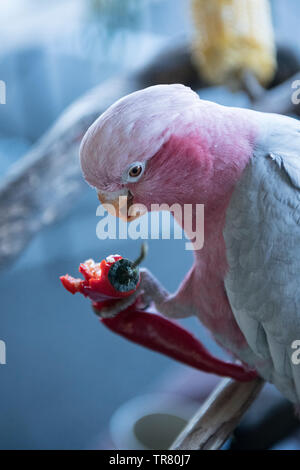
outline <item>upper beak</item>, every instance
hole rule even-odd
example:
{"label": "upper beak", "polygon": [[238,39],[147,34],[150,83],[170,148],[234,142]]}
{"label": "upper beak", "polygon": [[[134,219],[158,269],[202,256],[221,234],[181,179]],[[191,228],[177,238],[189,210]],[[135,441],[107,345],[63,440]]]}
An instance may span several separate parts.
{"label": "upper beak", "polygon": [[147,211],[143,210],[139,210],[139,207],[135,208],[132,207],[134,203],[134,198],[132,194],[129,190],[122,190],[117,192],[101,191],[97,191],[98,198],[101,203],[108,212],[113,215],[118,217],[127,222],[130,222],[136,219],[142,215]]}

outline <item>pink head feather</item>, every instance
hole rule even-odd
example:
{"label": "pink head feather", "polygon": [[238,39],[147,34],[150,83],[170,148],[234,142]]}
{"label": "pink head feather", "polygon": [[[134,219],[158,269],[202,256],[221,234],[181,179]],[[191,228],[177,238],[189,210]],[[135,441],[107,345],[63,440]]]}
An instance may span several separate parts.
{"label": "pink head feather", "polygon": [[143,204],[149,208],[151,203],[181,204],[188,203],[204,203],[224,197],[233,186],[252,154],[254,140],[257,132],[246,110],[229,108],[199,99],[198,95],[189,88],[179,84],[153,86],[126,96],[115,103],[96,120],[88,130],[83,139],[80,150],[81,167],[86,181],[100,191],[118,191],[124,187],[122,176],[130,164],[136,161],[148,161],[145,175],[136,183],[126,185],[135,196],[135,202]]}
{"label": "pink head feather", "polygon": [[161,147],[170,135],[171,124],[181,111],[193,105],[199,101],[198,95],[189,88],[179,84],[173,85],[163,85],[153,86],[126,96],[115,103],[104,112],[92,125],[88,130],[83,139],[80,150],[81,168],[86,181],[93,186],[100,190],[118,190],[121,184],[120,177],[129,164],[135,161],[144,161],[152,157]]}

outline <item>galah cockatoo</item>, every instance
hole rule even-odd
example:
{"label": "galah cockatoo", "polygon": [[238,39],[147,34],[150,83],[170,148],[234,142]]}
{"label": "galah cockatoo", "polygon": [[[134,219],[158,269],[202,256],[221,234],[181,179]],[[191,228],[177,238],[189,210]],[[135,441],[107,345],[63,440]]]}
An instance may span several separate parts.
{"label": "galah cockatoo", "polygon": [[300,262],[300,128],[298,121],[288,117],[223,106],[203,100],[188,87],[178,84],[153,86],[126,96],[114,104],[99,117],[88,130],[82,142],[80,153],[82,171],[87,182],[97,190],[99,199],[118,207],[119,196],[129,195],[128,206],[133,203],[144,204],[149,211],[152,204],[204,204],[205,212],[204,247],[194,251],[194,264],[175,294],[169,294],[148,270],[143,270],[141,286],[146,295],[150,296],[158,311],[169,317],[180,318],[195,315],[212,333],[217,342],[268,381],[274,383],[284,396],[296,404],[300,404],[300,367],[292,359],[294,342],[300,339],[300,290],[299,286]]}

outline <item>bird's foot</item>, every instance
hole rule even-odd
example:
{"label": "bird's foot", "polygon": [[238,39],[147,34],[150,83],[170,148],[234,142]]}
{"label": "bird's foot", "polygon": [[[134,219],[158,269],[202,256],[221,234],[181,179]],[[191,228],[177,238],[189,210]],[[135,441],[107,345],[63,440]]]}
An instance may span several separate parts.
{"label": "bird's foot", "polygon": [[151,275],[147,269],[141,267],[140,272],[140,282],[138,287],[134,293],[127,297],[123,299],[117,300],[110,303],[110,305],[104,306],[100,309],[96,306],[94,309],[96,314],[102,318],[112,318],[122,311],[126,310],[127,308],[131,306],[138,301],[138,309],[144,310],[152,304],[153,300],[153,284],[149,285],[149,278],[151,278]]}

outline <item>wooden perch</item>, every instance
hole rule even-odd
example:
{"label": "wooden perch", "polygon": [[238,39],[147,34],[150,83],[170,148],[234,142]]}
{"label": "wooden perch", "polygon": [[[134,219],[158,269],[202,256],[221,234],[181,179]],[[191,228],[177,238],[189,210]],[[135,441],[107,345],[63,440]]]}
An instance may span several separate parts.
{"label": "wooden perch", "polygon": [[201,407],[181,433],[173,444],[170,450],[216,450],[221,448],[239,423],[244,414],[256,398],[264,385],[264,381],[259,378],[247,383],[241,383],[228,379],[223,380]]}

